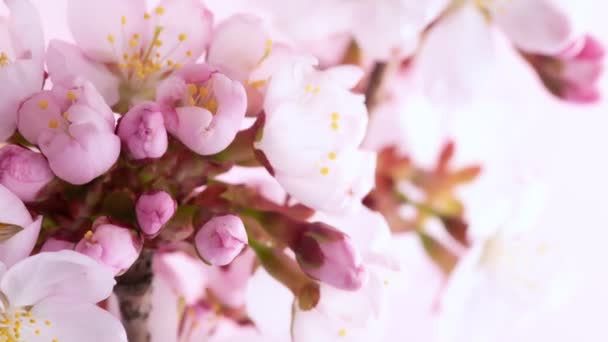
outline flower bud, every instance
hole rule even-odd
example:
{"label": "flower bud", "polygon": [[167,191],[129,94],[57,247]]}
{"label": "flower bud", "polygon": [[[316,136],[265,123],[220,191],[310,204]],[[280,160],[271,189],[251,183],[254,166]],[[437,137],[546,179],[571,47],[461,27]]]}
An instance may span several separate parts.
{"label": "flower bud", "polygon": [[120,122],[118,129],[118,135],[129,150],[135,159],[155,158],[159,158],[166,152],[168,143],[167,134],[164,124],[163,116],[156,104],[151,102],[146,102],[137,105],[127,112]]}
{"label": "flower bud", "polygon": [[589,103],[597,101],[600,97],[600,93],[597,84],[603,70],[603,63],[605,52],[601,43],[591,36],[585,36],[566,49],[560,54],[556,56],[544,56],[530,55],[526,56],[541,78],[548,90],[557,96],[567,101],[578,103]]}
{"label": "flower bud", "polygon": [[158,234],[163,225],[169,221],[176,211],[176,202],[166,191],[157,191],[159,192],[144,194],[140,196],[136,204],[136,210],[137,220],[141,229],[146,236],[152,237]]}
{"label": "flower bud", "polygon": [[125,272],[137,259],[142,248],[142,243],[136,233],[129,229],[104,222],[97,221],[94,226],[93,231],[88,231],[80,242],[76,245],[75,250],[92,258],[112,269],[115,275],[119,275]]}
{"label": "flower bud", "polygon": [[226,215],[224,216],[217,216],[205,223],[197,233],[195,237],[195,243],[197,251],[203,260],[212,265],[221,266],[229,264],[242,250],[248,242],[247,234],[243,223],[239,217],[234,215]]}
{"label": "flower bud", "polygon": [[323,223],[314,223],[307,226],[301,236],[293,247],[298,262],[303,271],[311,277],[340,289],[353,291],[360,289],[366,279],[367,274],[362,264],[362,259],[349,236]]}
{"label": "flower bud", "polygon": [[40,154],[30,150],[14,145],[6,145],[0,149],[0,184],[3,185],[25,202],[29,202],[34,200],[41,189],[51,181],[54,177],[49,167],[47,160]]}
{"label": "flower bud", "polygon": [[73,250],[75,246],[75,243],[59,239],[53,238],[49,238],[42,246],[40,252],[53,252],[67,249],[69,250]]}

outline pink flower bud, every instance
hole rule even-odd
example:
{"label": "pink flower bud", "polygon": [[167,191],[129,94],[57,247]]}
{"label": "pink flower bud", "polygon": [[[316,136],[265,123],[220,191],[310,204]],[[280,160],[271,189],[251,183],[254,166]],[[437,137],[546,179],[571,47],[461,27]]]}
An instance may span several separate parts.
{"label": "pink flower bud", "polygon": [[162,114],[156,104],[151,102],[146,102],[134,106],[122,119],[118,128],[118,135],[129,150],[135,159],[155,158],[159,158],[166,152],[168,142],[167,135]]}
{"label": "pink flower bud", "polygon": [[353,291],[361,288],[367,278],[367,274],[362,263],[362,259],[349,236],[323,223],[314,223],[305,227],[305,230],[293,247],[298,262],[305,273],[311,277],[340,289]]}
{"label": "pink flower bud", "polygon": [[47,160],[40,154],[30,150],[14,145],[6,145],[0,149],[0,183],[6,187],[25,202],[33,201],[40,190],[52,180],[54,176],[49,167]]}
{"label": "pink flower bud", "polygon": [[169,221],[176,211],[176,202],[167,192],[159,191],[158,192],[141,195],[136,204],[136,210],[137,220],[144,235],[153,237],[158,234],[163,225]]}
{"label": "pink flower bud", "polygon": [[205,223],[197,233],[195,237],[195,244],[198,252],[202,259],[212,265],[221,266],[229,264],[242,250],[248,242],[247,234],[243,223],[239,217],[234,215],[226,215],[224,216],[217,216]]}
{"label": "pink flower bud", "polygon": [[67,249],[72,250],[74,249],[75,245],[75,243],[59,239],[53,238],[49,238],[42,246],[40,252],[53,252]]}
{"label": "pink flower bud", "polygon": [[591,36],[584,36],[577,42],[568,47],[560,54],[556,56],[539,56],[533,55],[527,57],[538,73],[549,91],[555,95],[567,101],[579,103],[590,103],[599,100],[600,94],[597,84],[603,70],[603,63],[605,52],[601,43]]}
{"label": "pink flower bud", "polygon": [[104,222],[106,220],[98,221],[94,224],[93,231],[88,231],[80,242],[76,245],[75,250],[92,258],[112,269],[115,275],[119,275],[125,272],[137,259],[142,248],[142,242],[134,231],[129,229]]}

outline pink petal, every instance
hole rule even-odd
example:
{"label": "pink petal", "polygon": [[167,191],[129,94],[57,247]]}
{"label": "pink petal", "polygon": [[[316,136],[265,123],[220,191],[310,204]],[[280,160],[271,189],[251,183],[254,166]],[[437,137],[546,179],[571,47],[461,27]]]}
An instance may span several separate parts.
{"label": "pink petal", "polygon": [[573,39],[574,27],[568,12],[561,8],[556,0],[510,0],[496,6],[493,12],[495,21],[517,47],[528,52],[549,55],[553,55],[562,51]]}
{"label": "pink petal", "polygon": [[119,99],[119,79],[103,66],[95,63],[86,58],[76,46],[59,40],[51,40],[47,51],[46,60],[50,76],[54,84],[63,85],[67,87],[72,86],[75,78],[81,77],[91,82],[109,105],[113,105],[117,103]]}
{"label": "pink petal", "polygon": [[[122,57],[122,46],[128,46],[128,40],[136,33],[144,36],[147,32],[144,16],[146,9],[146,0],[132,0],[128,1],[116,0],[85,2],[78,0],[68,0],[68,23],[73,36],[77,44],[89,58],[99,62],[119,62]],[[109,35],[114,37],[114,45],[108,39]],[[125,24],[123,25],[123,16]]]}
{"label": "pink petal", "polygon": [[17,120],[16,115],[19,105],[30,96],[36,92],[41,90],[43,73],[42,65],[38,62],[33,60],[18,60],[0,69],[0,83],[5,89],[0,93],[0,140],[4,141],[13,134],[15,129]]}
{"label": "pink petal", "polygon": [[36,244],[40,232],[42,221],[42,215],[35,220],[35,221],[28,225],[23,227],[22,231],[5,241],[0,243],[0,261],[9,267],[21,260],[29,256]]}
{"label": "pink petal", "polygon": [[37,144],[39,137],[43,131],[49,128],[49,124],[53,119],[59,123],[64,122],[61,116],[62,112],[60,107],[51,91],[42,91],[29,98],[20,108],[18,114],[18,128],[20,133],[31,143]]}
{"label": "pink petal", "polygon": [[7,297],[13,307],[34,305],[44,299],[54,296],[65,296],[80,301],[90,303],[96,303],[106,298],[111,294],[115,281],[110,270],[88,257],[74,251],[65,250],[57,252],[45,252],[32,256],[17,263],[6,272],[0,283],[1,290]]}
{"label": "pink petal", "polygon": [[41,24],[40,16],[36,8],[30,1],[24,0],[4,0],[11,13],[10,20],[10,29],[13,40],[13,47],[16,56],[28,56],[42,68],[44,49],[44,39]]}
{"label": "pink petal", "polygon": [[[167,58],[179,63],[184,64],[194,62],[200,57],[207,48],[211,39],[213,16],[204,6],[199,0],[163,0],[158,4],[166,11],[161,15],[157,16],[158,24],[164,28],[159,37],[163,42],[161,46],[156,50],[163,58]],[[179,39],[183,37],[183,41]]]}

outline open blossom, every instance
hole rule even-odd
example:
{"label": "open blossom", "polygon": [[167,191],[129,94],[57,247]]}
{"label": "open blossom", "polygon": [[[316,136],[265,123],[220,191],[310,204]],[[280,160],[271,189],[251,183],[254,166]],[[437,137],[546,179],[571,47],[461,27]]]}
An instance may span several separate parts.
{"label": "open blossom", "polygon": [[266,96],[264,107],[266,117],[262,137],[255,145],[267,158],[277,180],[289,194],[302,203],[316,209],[334,212],[345,211],[369,192],[374,182],[375,154],[358,149],[364,137],[367,121],[367,112],[361,95],[356,95],[349,91],[359,80],[363,73],[357,67],[343,66],[321,71],[314,68],[315,60],[303,58],[296,62],[282,67],[272,76]]}
{"label": "open blossom", "polygon": [[349,236],[327,225],[320,223],[314,223],[308,226],[296,243],[294,250],[298,262],[303,271],[312,278],[317,279],[323,282],[344,290],[358,290],[365,283],[367,274],[362,264],[362,260],[357,250],[354,246]]}
{"label": "open blossom", "polygon": [[4,141],[12,135],[16,127],[16,114],[20,103],[35,92],[40,91],[44,74],[43,64],[44,46],[43,36],[38,11],[28,0],[4,0],[10,11],[10,15],[7,19],[0,17],[0,83],[4,89],[0,94],[0,141]]}
{"label": "open blossom", "polygon": [[115,275],[119,275],[125,272],[137,259],[142,247],[142,242],[136,233],[127,228],[104,222],[104,220],[98,219],[94,225],[93,230],[87,232],[81,241],[75,246],[75,250],[96,260],[100,263],[109,267]]}
{"label": "open blossom", "polygon": [[4,233],[9,229],[15,229],[15,227],[6,227],[6,225],[15,225],[18,229],[15,234],[5,239],[0,239],[0,262],[9,267],[18,261],[28,256],[35,246],[41,227],[42,217],[38,217],[34,221],[27,209],[18,197],[1,184],[0,186],[0,222],[2,226],[0,229],[0,233]]}
{"label": "open blossom", "polygon": [[[188,63],[195,62],[204,52],[210,39],[212,16],[200,2],[195,0],[162,0],[156,8],[146,9],[146,1],[142,0],[131,1],[113,0],[90,4],[75,0],[69,0],[68,5],[68,23],[78,47],[63,42],[51,41],[49,49],[49,73],[54,80],[67,81],[79,75],[88,78],[98,89],[110,105],[116,104],[122,95],[128,101],[135,99],[152,99],[157,83],[175,70]],[[119,87],[127,91],[119,94]],[[99,25],[90,25],[94,21]]]}
{"label": "open blossom", "polygon": [[29,98],[21,107],[18,114],[18,124],[19,132],[28,140],[37,145],[48,160],[51,170],[60,178],[72,184],[84,184],[107,171],[115,163],[120,153],[120,138],[114,134],[115,121],[112,110],[108,106],[92,85],[88,82],[75,81],[74,85],[68,88],[57,86],[50,91],[46,90],[38,93]]}
{"label": "open blossom", "polygon": [[234,139],[239,130],[246,111],[247,103],[246,95],[242,85],[238,82],[232,80],[209,65],[201,64],[192,64],[184,67],[160,84],[157,90],[157,99],[163,112],[167,129],[186,146],[198,154],[205,155],[215,154],[226,148]]}
{"label": "open blossom", "polygon": [[33,201],[41,189],[51,181],[54,177],[45,158],[39,153],[14,145],[6,145],[0,149],[0,183],[9,189],[21,199],[26,202]]}
{"label": "open blossom", "polygon": [[414,67],[415,72],[413,76],[418,84],[426,94],[442,99],[451,98],[471,97],[471,88],[484,86],[483,81],[488,78],[486,74],[491,64],[495,59],[496,42],[493,36],[492,25],[496,26],[512,42],[515,47],[527,53],[549,56],[556,56],[578,39],[582,33],[577,25],[576,18],[572,13],[578,4],[565,1],[545,0],[473,1],[462,1],[458,6],[454,7],[430,29],[416,57]]}
{"label": "open blossom", "polygon": [[156,158],[160,158],[167,151],[168,140],[163,118],[160,108],[155,104],[150,102],[145,102],[136,105],[127,112],[121,120],[117,132],[122,141],[124,142],[135,159]]}
{"label": "open blossom", "polygon": [[[262,109],[264,96],[270,76],[279,66],[291,58],[291,50],[285,44],[277,43],[272,40],[270,31],[261,18],[250,14],[238,14],[230,17],[219,24],[214,31],[207,58],[208,63],[218,68],[220,72],[232,79],[241,82],[246,88],[248,107],[248,113],[255,115]],[[246,35],[246,40],[239,39]]]}
{"label": "open blossom", "polygon": [[177,204],[175,200],[165,191],[157,191],[159,192],[149,193],[141,195],[137,201],[135,211],[136,209],[137,220],[142,231],[148,236],[154,236],[158,234],[163,225],[167,223],[175,213]]}
{"label": "open blossom", "polygon": [[95,304],[109,296],[115,283],[111,272],[91,259],[73,251],[62,251],[60,252],[45,252],[25,259],[7,268],[0,262],[0,295],[3,299],[0,311],[0,338],[4,341],[88,341],[93,335],[96,342],[126,342],[127,338],[124,329],[118,320]]}
{"label": "open blossom", "polygon": [[212,265],[219,266],[229,265],[234,259],[243,249],[248,241],[247,235],[243,223],[239,217],[234,215],[225,215],[223,216],[216,216],[204,224],[197,233],[195,237],[195,245],[198,252],[202,259]]}

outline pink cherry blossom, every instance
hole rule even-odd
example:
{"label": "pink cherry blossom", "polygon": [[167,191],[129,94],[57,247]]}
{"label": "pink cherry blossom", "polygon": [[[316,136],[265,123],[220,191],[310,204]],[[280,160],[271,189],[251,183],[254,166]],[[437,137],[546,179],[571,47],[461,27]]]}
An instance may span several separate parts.
{"label": "pink cherry blossom", "polygon": [[[263,96],[267,88],[269,78],[280,65],[292,58],[292,51],[287,45],[273,41],[270,30],[262,19],[253,15],[237,14],[220,23],[214,33],[207,57],[207,62],[216,67],[228,77],[243,84],[247,93],[248,113],[255,115],[263,108]],[[242,41],[238,39],[246,34],[249,39]]]}
{"label": "pink cherry blossom", "polygon": [[34,93],[41,90],[44,73],[43,66],[44,42],[40,19],[37,9],[27,0],[4,0],[10,11],[10,16],[6,18],[0,17],[0,82],[4,89],[0,94],[0,141],[4,141],[12,135],[16,127],[16,113],[21,102]]}
{"label": "pink cherry blossom", "polygon": [[107,223],[102,219],[98,219],[94,225],[92,230],[86,233],[82,240],[75,246],[75,250],[96,260],[100,263],[110,268],[115,275],[119,275],[123,273],[135,262],[138,257],[142,247],[142,242],[137,234],[130,229]]}
{"label": "pink cherry blossom", "polygon": [[52,79],[60,82],[64,80],[69,81],[77,76],[86,76],[98,89],[110,105],[115,105],[121,97],[127,103],[139,99],[150,99],[159,81],[182,66],[196,61],[206,49],[211,36],[212,15],[198,0],[161,0],[156,7],[148,9],[144,0],[126,2],[119,0],[104,1],[91,6],[75,0],[68,3],[68,23],[78,47],[73,47],[63,42],[52,42],[49,51],[49,72]]}
{"label": "pink cherry blossom", "polygon": [[[120,152],[120,138],[114,134],[115,119],[112,111],[92,85],[87,82],[76,81],[72,87],[66,89],[60,86],[56,86],[50,91],[42,91],[29,98],[22,106],[19,111],[18,125],[19,131],[29,141],[38,145],[41,151],[48,160],[51,170],[60,178],[73,184],[84,184],[107,171],[116,161]],[[80,163],[73,163],[77,159]]]}
{"label": "pink cherry blossom", "polygon": [[0,222],[4,224],[16,225],[24,229],[4,241],[0,242],[0,262],[9,267],[29,255],[32,251],[36,243],[41,227],[42,217],[39,217],[34,220],[24,205],[18,197],[1,184],[0,187]]}
{"label": "pink cherry blossom", "polygon": [[177,205],[175,200],[165,191],[160,191],[141,195],[137,201],[135,210],[136,210],[137,219],[141,229],[145,235],[152,237],[158,234],[163,225],[167,223],[175,213]]}
{"label": "pink cherry blossom", "polygon": [[91,259],[73,251],[63,251],[59,252],[46,252],[24,259],[6,270],[4,265],[0,263],[0,293],[3,299],[1,314],[3,325],[0,329],[0,336],[9,341],[85,341],[93,336],[97,342],[114,342],[127,341],[126,333],[118,320],[95,304],[109,296],[115,283],[111,272]]}
{"label": "pink cherry blossom", "polygon": [[194,64],[186,66],[159,85],[157,92],[157,99],[165,116],[165,124],[168,130],[185,145],[196,153],[203,155],[209,155],[217,153],[226,148],[233,140],[239,130],[246,111],[247,99],[243,86],[238,82],[232,80],[220,73],[213,67],[203,64]]}
{"label": "pink cherry blossom", "polygon": [[202,259],[212,265],[221,266],[230,264],[233,260],[243,249],[248,241],[247,235],[242,221],[238,216],[232,215],[226,215],[222,216],[216,216],[204,224],[197,233],[195,237],[195,244],[198,252]]}
{"label": "pink cherry blossom", "polygon": [[39,153],[14,145],[6,145],[0,149],[0,183],[6,187],[19,197],[23,201],[27,202],[35,200],[37,195],[54,177],[45,158]]}
{"label": "pink cherry blossom", "polygon": [[168,140],[163,118],[160,108],[155,104],[150,102],[145,102],[137,105],[130,109],[121,120],[118,129],[118,134],[121,139],[126,145],[135,159],[156,158],[160,158],[167,151]]}
{"label": "pink cherry blossom", "polygon": [[361,76],[361,70],[351,66],[343,66],[321,71],[314,68],[315,61],[311,59],[301,59],[295,63],[283,67],[272,76],[266,96],[264,107],[266,118],[261,139],[255,143],[256,148],[262,151],[270,163],[276,179],[290,195],[307,206],[317,209],[335,212],[344,211],[351,207],[369,192],[374,182],[375,154],[358,149],[364,137],[367,121],[367,112],[363,102],[363,97],[349,91],[358,81]]}

